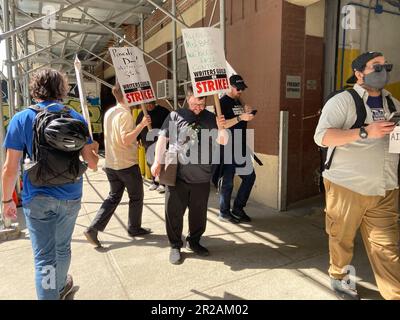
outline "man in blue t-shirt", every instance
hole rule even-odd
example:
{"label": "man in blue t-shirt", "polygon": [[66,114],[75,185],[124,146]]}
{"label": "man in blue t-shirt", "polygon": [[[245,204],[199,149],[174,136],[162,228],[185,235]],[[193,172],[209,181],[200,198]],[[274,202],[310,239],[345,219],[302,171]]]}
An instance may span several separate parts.
{"label": "man in blue t-shirt", "polygon": [[[24,171],[22,199],[23,209],[32,244],[35,263],[35,278],[37,295],[39,299],[62,299],[71,292],[73,285],[72,277],[68,273],[71,257],[71,240],[76,219],[81,206],[82,188],[82,178],[76,183],[72,183],[59,186],[49,186],[37,187],[32,184]],[[3,146],[7,150],[5,163],[3,168],[2,181],[3,188],[2,211],[6,218],[16,219],[16,205],[12,200],[12,195],[18,175],[18,171],[24,151],[26,151],[28,157],[32,160],[33,125],[37,113],[30,109],[25,109],[14,116],[10,121]],[[40,108],[48,107],[48,111],[59,111],[65,107],[58,102],[65,97],[68,91],[68,86],[65,76],[53,69],[45,69],[34,75],[30,85],[32,97]],[[81,151],[81,155],[91,169],[96,168],[98,160],[98,142],[89,140]],[[85,123],[84,118],[77,112],[70,110],[70,116]]]}

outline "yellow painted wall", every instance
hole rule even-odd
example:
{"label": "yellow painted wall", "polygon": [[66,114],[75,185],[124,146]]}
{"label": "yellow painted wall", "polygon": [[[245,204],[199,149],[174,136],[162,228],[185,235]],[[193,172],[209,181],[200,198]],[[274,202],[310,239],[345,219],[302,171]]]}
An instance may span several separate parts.
{"label": "yellow painted wall", "polygon": [[[344,72],[343,76],[344,82],[352,74],[351,63],[360,53],[367,51],[378,51],[384,54],[388,62],[394,64],[394,69],[391,73],[391,79],[387,89],[398,99],[400,99],[400,44],[398,32],[400,25],[400,16],[385,13],[381,14],[377,14],[373,11],[369,13],[368,9],[362,8],[355,6],[356,14],[356,28],[352,30],[346,30],[346,40],[344,48],[345,61],[344,62]],[[337,88],[339,88],[340,83],[343,42],[343,29],[340,30],[338,54],[339,58],[338,63],[338,75]],[[351,1],[368,6],[370,2],[369,0],[347,0],[342,2],[344,6]],[[396,8],[380,1],[386,10],[396,12]],[[369,23],[369,36],[366,31]],[[371,4],[375,6],[375,0]],[[368,23],[368,16],[370,16],[370,20]]]}

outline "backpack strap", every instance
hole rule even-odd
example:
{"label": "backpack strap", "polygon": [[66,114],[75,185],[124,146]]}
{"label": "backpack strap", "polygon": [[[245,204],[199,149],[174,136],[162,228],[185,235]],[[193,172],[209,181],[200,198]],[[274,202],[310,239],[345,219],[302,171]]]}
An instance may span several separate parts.
{"label": "backpack strap", "polygon": [[[355,123],[353,125],[350,129],[360,128],[364,126],[367,115],[367,114],[364,102],[360,95],[359,95],[355,89],[349,89],[348,91],[351,95],[355,104],[356,111],[356,115],[357,115]],[[333,148],[333,149],[329,159],[324,165],[324,169],[329,170],[331,166],[334,154],[335,154],[336,148],[337,147]]]}
{"label": "backpack strap", "polygon": [[351,129],[360,128],[364,126],[367,115],[366,108],[363,100],[360,96],[355,89],[349,89],[348,91],[352,96],[355,103],[357,117],[355,122],[351,128]]}
{"label": "backpack strap", "polygon": [[37,113],[42,112],[40,111],[44,110],[37,105],[32,105],[30,106],[26,109],[30,109],[36,112]]}
{"label": "backpack strap", "polygon": [[392,96],[388,95],[386,97],[387,103],[390,113],[396,112],[397,110],[392,98],[390,97]]}

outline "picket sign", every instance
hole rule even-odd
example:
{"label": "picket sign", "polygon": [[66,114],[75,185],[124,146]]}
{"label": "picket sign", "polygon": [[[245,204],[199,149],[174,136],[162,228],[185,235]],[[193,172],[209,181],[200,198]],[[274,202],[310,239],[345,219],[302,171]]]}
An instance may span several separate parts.
{"label": "picket sign", "polygon": [[399,154],[400,152],[400,127],[398,126],[396,126],[394,130],[390,133],[389,138],[390,139],[389,146],[389,153],[395,153]]}
{"label": "picket sign", "polygon": [[226,93],[229,89],[229,83],[227,75],[227,65],[223,45],[223,37],[220,29],[214,28],[192,28],[182,30],[183,40],[186,52],[190,75],[195,97],[201,97],[213,95],[214,98],[217,116],[222,115],[219,99],[219,94]]}
{"label": "picket sign", "polygon": [[[136,47],[110,47],[109,50],[115,70],[116,77],[121,87],[124,98],[128,106],[135,106],[140,105],[144,116],[147,116],[148,114],[145,104],[156,100],[149,74],[144,60],[143,53]],[[148,125],[148,130],[152,129],[151,125]]]}

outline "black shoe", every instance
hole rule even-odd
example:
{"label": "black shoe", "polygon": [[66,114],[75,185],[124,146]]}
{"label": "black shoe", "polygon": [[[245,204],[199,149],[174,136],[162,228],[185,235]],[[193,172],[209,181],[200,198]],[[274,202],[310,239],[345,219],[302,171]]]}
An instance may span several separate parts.
{"label": "black shoe", "polygon": [[140,228],[138,229],[137,229],[133,231],[128,231],[129,236],[134,237],[142,235],[146,235],[152,233],[151,229],[145,228]]}
{"label": "black shoe", "polygon": [[331,286],[335,293],[340,299],[345,300],[360,300],[360,298],[358,294],[356,289],[351,287],[345,280],[343,280],[331,278]]}
{"label": "black shoe", "polygon": [[219,220],[223,222],[230,222],[234,224],[236,224],[240,223],[240,220],[229,214],[227,215],[220,214],[218,217]]}
{"label": "black shoe", "polygon": [[60,300],[65,300],[68,295],[72,292],[73,288],[73,280],[72,276],[68,274],[66,280],[66,282],[64,288],[60,294]]}
{"label": "black shoe", "polygon": [[209,256],[210,254],[208,249],[202,246],[198,243],[192,243],[188,241],[186,247],[189,250],[195,253],[200,256]]}
{"label": "black shoe", "polygon": [[242,222],[251,222],[251,219],[246,213],[243,209],[233,209],[231,213],[234,217]]}
{"label": "black shoe", "polygon": [[84,234],[89,243],[90,243],[96,247],[101,247],[101,245],[100,240],[99,242],[97,235],[98,237],[98,231],[94,229],[90,228],[89,228],[84,231]]}
{"label": "black shoe", "polygon": [[181,258],[180,249],[172,248],[171,247],[169,259],[170,263],[176,265],[181,263]]}

